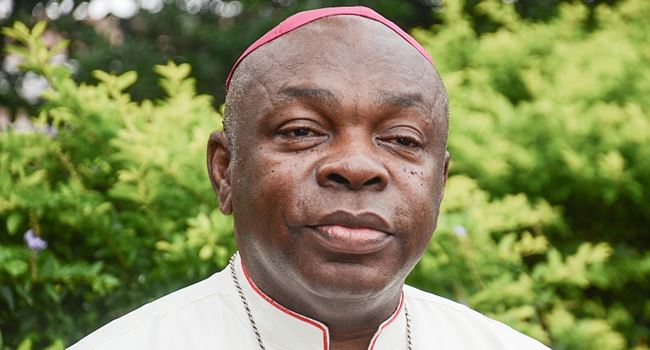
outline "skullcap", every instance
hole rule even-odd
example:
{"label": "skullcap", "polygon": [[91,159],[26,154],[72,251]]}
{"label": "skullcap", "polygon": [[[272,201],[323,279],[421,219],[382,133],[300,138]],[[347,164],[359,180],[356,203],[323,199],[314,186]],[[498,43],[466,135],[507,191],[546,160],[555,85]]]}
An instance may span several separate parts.
{"label": "skullcap", "polygon": [[254,51],[260,47],[300,27],[322,18],[341,15],[351,15],[363,17],[374,20],[385,25],[396,33],[425,57],[429,62],[433,64],[431,58],[427,52],[415,39],[405,32],[394,23],[369,8],[361,6],[353,6],[349,7],[334,7],[324,8],[300,12],[289,17],[261,37],[248,47],[238,59],[231,69],[226,80],[226,91],[228,91],[233,74],[241,62]]}

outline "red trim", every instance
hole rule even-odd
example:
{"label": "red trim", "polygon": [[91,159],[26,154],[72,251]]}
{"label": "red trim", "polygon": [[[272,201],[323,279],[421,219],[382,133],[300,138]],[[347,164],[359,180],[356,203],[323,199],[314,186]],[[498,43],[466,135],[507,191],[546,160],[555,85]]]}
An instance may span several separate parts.
{"label": "red trim", "polygon": [[305,316],[301,315],[290,310],[281,305],[268,296],[256,286],[254,282],[251,279],[240,256],[240,261],[243,272],[246,279],[251,287],[260,297],[279,310],[290,316],[291,316],[301,321],[309,324],[318,328],[322,331],[323,335],[323,350],[329,350],[329,344],[328,331],[326,327],[322,324]]}
{"label": "red trim", "polygon": [[394,314],[386,321],[382,324],[380,326],[377,332],[373,338],[369,347],[369,350],[373,350],[377,341],[383,330],[393,322],[396,320],[404,306],[405,301],[404,300],[404,292],[402,291],[400,299],[400,302],[398,307]]}

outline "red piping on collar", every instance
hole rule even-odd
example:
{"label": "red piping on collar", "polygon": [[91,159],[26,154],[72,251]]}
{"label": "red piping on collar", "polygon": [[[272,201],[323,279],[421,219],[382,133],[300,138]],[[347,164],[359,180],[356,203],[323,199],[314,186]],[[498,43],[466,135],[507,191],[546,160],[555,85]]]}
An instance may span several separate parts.
{"label": "red piping on collar", "polygon": [[373,350],[378,339],[381,334],[385,328],[395,321],[401,312],[404,307],[405,302],[404,299],[404,292],[402,291],[398,308],[395,312],[390,318],[380,325],[378,330],[376,334],[373,338],[369,347],[369,350]]}
{"label": "red piping on collar", "polygon": [[305,316],[301,315],[286,308],[275,301],[259,289],[251,279],[247,271],[242,259],[240,257],[240,261],[244,275],[247,281],[253,290],[264,300],[280,311],[301,321],[307,323],[320,329],[323,334],[323,350],[329,350],[329,340],[328,331],[325,326],[320,323]]}

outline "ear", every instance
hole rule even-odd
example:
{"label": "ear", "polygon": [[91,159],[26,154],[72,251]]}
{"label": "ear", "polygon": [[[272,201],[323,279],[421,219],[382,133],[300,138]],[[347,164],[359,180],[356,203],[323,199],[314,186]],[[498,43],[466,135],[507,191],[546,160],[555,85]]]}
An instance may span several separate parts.
{"label": "ear", "polygon": [[232,214],[231,183],[230,169],[231,161],[231,154],[227,137],[224,132],[216,131],[210,135],[207,147],[207,167],[211,183],[219,202],[219,209],[226,215]]}
{"label": "ear", "polygon": [[443,184],[446,184],[448,178],[449,172],[449,167],[451,159],[451,155],[450,155],[449,151],[445,151],[445,155],[444,172],[444,177]]}

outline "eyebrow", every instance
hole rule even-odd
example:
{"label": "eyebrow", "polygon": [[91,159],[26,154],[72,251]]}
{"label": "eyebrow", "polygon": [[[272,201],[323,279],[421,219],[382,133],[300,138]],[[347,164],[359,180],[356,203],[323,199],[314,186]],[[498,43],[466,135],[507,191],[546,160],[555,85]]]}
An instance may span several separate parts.
{"label": "eyebrow", "polygon": [[[324,103],[328,103],[336,107],[340,107],[341,103],[334,93],[328,89],[304,86],[289,86],[280,90],[279,93],[287,97],[304,100],[311,102]],[[424,101],[422,94],[418,93],[395,93],[387,91],[379,91],[376,98],[376,103],[404,109],[415,107],[427,114],[430,113]]]}
{"label": "eyebrow", "polygon": [[377,95],[376,100],[378,104],[390,105],[390,106],[404,109],[408,108],[415,107],[420,109],[426,113],[429,113],[421,93],[394,93],[386,91],[380,91]]}
{"label": "eyebrow", "polygon": [[285,96],[303,100],[312,101],[310,102],[328,103],[336,105],[337,107],[341,105],[339,100],[334,93],[329,90],[321,88],[308,87],[300,86],[289,86],[291,87],[286,87],[280,90],[280,94]]}

